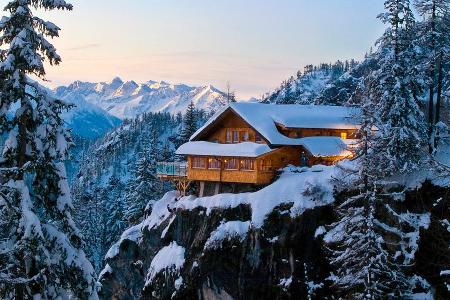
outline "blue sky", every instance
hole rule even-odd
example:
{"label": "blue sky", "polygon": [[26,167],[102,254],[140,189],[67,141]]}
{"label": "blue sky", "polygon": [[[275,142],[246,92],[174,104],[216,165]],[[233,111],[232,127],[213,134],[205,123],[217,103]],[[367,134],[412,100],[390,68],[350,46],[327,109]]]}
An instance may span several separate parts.
{"label": "blue sky", "polygon": [[[106,81],[117,75],[126,80],[146,81],[151,79],[199,85],[211,84],[223,89],[228,80],[241,99],[259,95],[277,86],[285,79],[308,63],[332,62],[338,59],[356,58],[360,60],[383,31],[383,25],[375,18],[383,9],[383,0],[184,0],[80,0],[72,2],[75,8],[73,12],[45,13],[41,15],[59,25],[63,30],[60,38],[54,42],[63,58],[62,65],[48,69],[48,78],[51,85],[66,84],[74,80]],[[3,7],[7,0],[0,0]]]}

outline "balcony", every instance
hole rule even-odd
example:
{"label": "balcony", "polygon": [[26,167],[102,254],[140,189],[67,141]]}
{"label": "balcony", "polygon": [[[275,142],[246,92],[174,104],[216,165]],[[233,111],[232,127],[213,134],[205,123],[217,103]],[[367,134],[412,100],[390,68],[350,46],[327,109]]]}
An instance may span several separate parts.
{"label": "balcony", "polygon": [[168,180],[176,178],[186,178],[187,176],[187,162],[158,162],[157,165],[156,171],[158,179],[159,178],[164,179],[168,179]]}

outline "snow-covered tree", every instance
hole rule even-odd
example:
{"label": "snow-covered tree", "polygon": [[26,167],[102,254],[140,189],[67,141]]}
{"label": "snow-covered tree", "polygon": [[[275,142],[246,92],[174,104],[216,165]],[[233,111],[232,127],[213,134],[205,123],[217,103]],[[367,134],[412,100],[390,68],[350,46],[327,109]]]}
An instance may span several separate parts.
{"label": "snow-covered tree", "polygon": [[197,129],[198,124],[197,123],[197,115],[194,103],[192,102],[191,102],[188,107],[184,116],[183,121],[180,137],[181,144],[187,142]]}
{"label": "snow-covered tree", "polygon": [[350,198],[339,206],[338,212],[340,217],[339,221],[332,225],[332,230],[325,236],[325,240],[332,248],[330,262],[335,271],[330,278],[334,286],[339,290],[337,292],[353,299],[381,299],[389,297],[399,297],[409,292],[408,279],[399,265],[395,264],[386,249],[386,244],[382,235],[377,227],[376,216],[377,197],[375,189]]}
{"label": "snow-covered tree", "polygon": [[129,224],[133,224],[143,216],[144,210],[149,201],[156,199],[161,196],[162,191],[160,182],[156,175],[156,165],[158,161],[160,149],[159,146],[159,140],[156,132],[153,132],[150,142],[145,144],[143,150],[139,155],[140,157],[137,164],[133,180],[131,182],[129,190],[126,196],[127,208],[125,216]]}
{"label": "snow-covered tree", "polygon": [[81,235],[72,218],[71,213],[73,208],[64,165],[71,139],[63,124],[61,112],[69,108],[67,104],[52,97],[34,81],[29,76],[45,79],[44,60],[52,65],[60,63],[61,59],[53,45],[46,39],[57,37],[60,29],[53,23],[45,21],[34,15],[32,9],[60,10],[71,10],[73,6],[62,0],[15,0],[8,2],[5,8],[11,15],[0,20],[0,44],[8,48],[0,50],[0,133],[9,135],[0,160],[0,210],[3,217],[7,216],[9,221],[7,232],[2,232],[0,243],[0,298],[5,299],[42,298],[47,299],[64,298],[71,294],[84,299],[97,297],[95,283],[95,273],[82,248],[83,244]]}
{"label": "snow-covered tree", "polygon": [[386,175],[390,175],[398,171],[407,171],[415,168],[422,154],[426,134],[424,117],[419,105],[418,100],[415,96],[420,90],[418,71],[416,61],[416,48],[412,42],[414,33],[414,17],[409,5],[409,0],[385,0],[386,12],[378,17],[389,27],[379,41],[379,49],[377,53],[379,68],[371,73],[368,79],[372,82],[369,86],[368,97],[371,102],[373,115],[378,133],[372,148],[373,163]]}
{"label": "snow-covered tree", "polygon": [[123,195],[123,191],[126,187],[124,185],[115,173],[109,179],[106,188],[107,193],[104,194],[104,206],[109,213],[107,220],[107,226],[106,230],[108,238],[113,240],[117,239],[126,227],[125,216],[125,200]]}
{"label": "snow-covered tree", "polygon": [[449,75],[444,71],[444,66],[448,60],[450,53],[450,1],[446,0],[415,0],[414,4],[417,11],[424,20],[417,24],[416,35],[416,45],[421,49],[420,61],[419,65],[423,81],[426,87],[428,102],[428,121],[429,149],[432,153],[435,146],[435,126],[440,120],[442,101],[444,90],[445,78]]}

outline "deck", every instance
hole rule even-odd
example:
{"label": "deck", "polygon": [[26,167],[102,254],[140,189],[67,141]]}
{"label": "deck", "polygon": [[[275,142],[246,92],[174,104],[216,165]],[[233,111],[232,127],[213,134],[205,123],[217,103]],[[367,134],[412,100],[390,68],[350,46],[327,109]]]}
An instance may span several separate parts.
{"label": "deck", "polygon": [[187,163],[185,162],[159,162],[158,161],[156,170],[157,176],[157,178],[170,180],[178,178],[187,178]]}

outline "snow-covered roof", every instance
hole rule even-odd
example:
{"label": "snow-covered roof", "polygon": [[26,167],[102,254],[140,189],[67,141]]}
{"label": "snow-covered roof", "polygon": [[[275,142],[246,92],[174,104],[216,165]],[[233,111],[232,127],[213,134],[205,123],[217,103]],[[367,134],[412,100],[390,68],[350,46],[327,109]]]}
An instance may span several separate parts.
{"label": "snow-covered roof", "polygon": [[215,156],[238,157],[258,157],[269,152],[273,150],[266,144],[261,144],[250,142],[246,142],[234,144],[221,144],[209,142],[201,141],[192,141],[182,145],[176,150],[176,154],[181,155],[196,155],[205,156],[210,155]]}
{"label": "snow-covered roof", "polygon": [[217,113],[202,127],[191,137],[191,140],[195,140],[199,134],[209,127],[225,112],[230,109],[236,113],[265,138],[271,145],[298,145],[298,139],[289,138],[280,133],[275,124],[280,124],[288,128],[305,128],[328,129],[358,129],[356,118],[359,114],[359,109],[355,108],[338,106],[306,105],[299,105],[295,104],[289,105],[264,104],[260,103],[232,103],[227,108],[223,109]]}
{"label": "snow-covered roof", "polygon": [[328,136],[317,136],[313,137],[309,137],[298,139],[299,143],[308,151],[315,157],[336,157],[334,156],[345,157],[349,156],[352,154],[348,149],[348,145],[342,139],[338,137]]}

